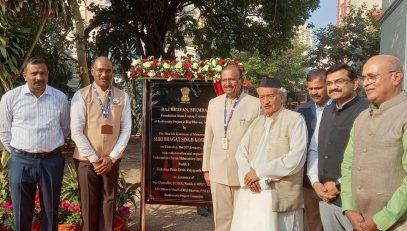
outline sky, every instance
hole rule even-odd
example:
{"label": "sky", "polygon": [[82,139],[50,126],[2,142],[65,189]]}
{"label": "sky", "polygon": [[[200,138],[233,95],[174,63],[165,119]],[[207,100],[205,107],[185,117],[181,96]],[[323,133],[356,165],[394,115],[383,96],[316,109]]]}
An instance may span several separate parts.
{"label": "sky", "polygon": [[314,30],[316,30],[322,27],[326,27],[329,23],[335,24],[336,20],[337,0],[320,0],[320,7],[312,13],[310,18],[307,21],[307,23],[313,23],[315,27]]}

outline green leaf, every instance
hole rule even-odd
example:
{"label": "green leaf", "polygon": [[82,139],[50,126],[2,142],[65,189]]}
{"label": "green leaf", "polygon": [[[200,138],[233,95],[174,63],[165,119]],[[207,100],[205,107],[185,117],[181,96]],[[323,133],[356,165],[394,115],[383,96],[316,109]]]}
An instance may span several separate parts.
{"label": "green leaf", "polygon": [[5,48],[6,47],[0,46],[0,52],[4,59],[5,58],[6,60],[7,56],[7,52]]}
{"label": "green leaf", "polygon": [[4,38],[0,37],[0,44],[1,42],[0,46],[1,45],[5,47],[7,46],[6,40]]}

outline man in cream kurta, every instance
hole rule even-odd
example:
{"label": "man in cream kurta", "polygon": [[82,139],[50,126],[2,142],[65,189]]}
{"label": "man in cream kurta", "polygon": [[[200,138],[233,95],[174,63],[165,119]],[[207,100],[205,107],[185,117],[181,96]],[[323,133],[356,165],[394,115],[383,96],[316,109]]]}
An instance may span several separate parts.
{"label": "man in cream kurta", "polygon": [[251,122],[259,115],[261,110],[258,99],[242,92],[242,76],[241,71],[237,65],[228,65],[222,70],[221,79],[222,90],[226,93],[211,100],[208,107],[205,133],[202,170],[207,184],[211,186],[211,190],[214,212],[215,231],[229,231],[235,203],[239,189],[239,183],[237,171],[237,164],[235,158],[236,150],[244,133],[248,128]]}
{"label": "man in cream kurta", "polygon": [[303,166],[306,158],[307,132],[306,124],[301,114],[286,109],[282,107],[285,97],[279,80],[264,77],[258,89],[259,96],[265,115],[254,120],[241,142],[236,154],[239,170],[239,178],[241,187],[235,210],[231,228],[232,231],[244,231],[248,230],[265,231],[273,230],[280,231],[303,231],[303,192],[302,188],[303,178]]}
{"label": "man in cream kurta", "polygon": [[107,57],[97,57],[93,64],[91,71],[95,81],[90,85],[79,90],[74,96],[72,100],[71,111],[71,134],[76,146],[74,153],[75,166],[77,171],[80,191],[82,222],[82,231],[112,231],[114,225],[115,197],[119,172],[119,166],[122,155],[130,136],[131,128],[131,119],[130,104],[128,95],[123,91],[111,86],[112,76],[112,63]]}

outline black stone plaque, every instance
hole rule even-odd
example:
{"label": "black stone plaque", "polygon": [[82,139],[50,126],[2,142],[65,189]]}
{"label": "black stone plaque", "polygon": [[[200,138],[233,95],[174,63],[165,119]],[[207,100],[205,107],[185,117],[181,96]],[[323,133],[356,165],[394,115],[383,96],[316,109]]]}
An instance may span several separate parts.
{"label": "black stone plaque", "polygon": [[155,81],[151,82],[145,81],[144,91],[145,101],[145,126],[144,143],[145,167],[144,171],[145,181],[145,202],[151,204],[199,205],[207,205],[211,204],[210,188],[206,185],[201,169],[203,152],[204,133],[208,102],[216,96],[215,92],[211,83],[182,81]]}

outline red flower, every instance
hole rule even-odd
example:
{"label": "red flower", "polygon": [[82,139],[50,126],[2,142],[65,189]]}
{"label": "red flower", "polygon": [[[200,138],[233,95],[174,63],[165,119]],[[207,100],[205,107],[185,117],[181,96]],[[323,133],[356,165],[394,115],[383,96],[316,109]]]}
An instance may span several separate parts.
{"label": "red flower", "polygon": [[190,63],[186,62],[184,66],[185,71],[186,70],[189,70],[190,68]]}
{"label": "red flower", "polygon": [[186,77],[189,81],[193,75],[192,72],[188,72],[186,73]]}
{"label": "red flower", "polygon": [[77,231],[81,230],[80,224],[75,223],[73,224],[72,225],[73,230]]}
{"label": "red flower", "polygon": [[0,207],[3,207],[5,209],[12,209],[13,207],[12,203],[11,202],[7,202],[5,203]]}
{"label": "red flower", "polygon": [[70,204],[68,208],[68,211],[75,212],[80,211],[80,207],[78,205]]}
{"label": "red flower", "polygon": [[40,198],[38,192],[35,197],[35,205],[41,204],[40,203]]}
{"label": "red flower", "polygon": [[177,60],[176,59],[172,59],[171,63],[175,65],[177,62]]}
{"label": "red flower", "polygon": [[151,67],[154,71],[157,67],[157,64],[155,63],[154,62],[151,66]]}
{"label": "red flower", "polygon": [[198,74],[197,72],[197,76],[199,79],[203,79],[203,75],[200,71]]}
{"label": "red flower", "polygon": [[143,63],[144,63],[148,61],[149,60],[145,58],[140,61]]}
{"label": "red flower", "polygon": [[137,73],[141,73],[143,71],[142,67],[137,67],[136,70]]}
{"label": "red flower", "polygon": [[161,73],[160,72],[156,72],[155,76],[157,77],[161,77]]}
{"label": "red flower", "polygon": [[114,219],[114,227],[117,227],[123,224],[123,222],[121,218],[117,216],[115,216]]}
{"label": "red flower", "polygon": [[224,65],[225,64],[225,60],[223,59],[221,59],[218,61],[219,65]]}
{"label": "red flower", "polygon": [[120,215],[121,214],[127,215],[130,214],[130,208],[126,206],[123,206],[119,208]]}
{"label": "red flower", "polygon": [[136,73],[132,72],[131,74],[130,72],[130,79],[132,79],[136,77]]}
{"label": "red flower", "polygon": [[234,60],[232,60],[231,64],[236,65],[238,64],[238,61]]}
{"label": "red flower", "polygon": [[130,69],[130,71],[134,70],[134,66],[131,66]]}
{"label": "red flower", "polygon": [[143,72],[142,75],[144,77],[148,77],[148,72]]}
{"label": "red flower", "polygon": [[201,59],[198,63],[199,66],[202,67],[204,66],[205,62],[202,60]]}
{"label": "red flower", "polygon": [[61,201],[60,203],[60,207],[66,210],[69,210],[70,204],[66,201]]}
{"label": "red flower", "polygon": [[178,78],[179,75],[178,72],[174,72],[173,75],[174,80],[175,79]]}
{"label": "red flower", "polygon": [[164,73],[164,77],[167,78],[170,76],[170,71],[169,70],[165,70]]}
{"label": "red flower", "polygon": [[155,63],[159,62],[158,61],[158,59],[154,58],[153,61]]}
{"label": "red flower", "polygon": [[210,75],[212,77],[216,76],[215,75],[215,72],[211,72]]}

